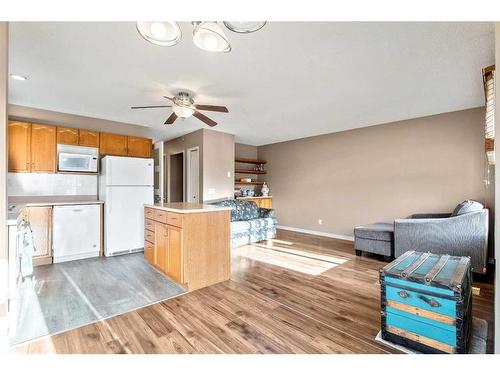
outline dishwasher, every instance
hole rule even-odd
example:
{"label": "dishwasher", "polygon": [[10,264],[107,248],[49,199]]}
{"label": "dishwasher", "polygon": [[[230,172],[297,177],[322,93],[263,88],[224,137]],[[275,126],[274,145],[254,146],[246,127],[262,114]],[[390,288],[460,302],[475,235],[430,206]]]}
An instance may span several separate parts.
{"label": "dishwasher", "polygon": [[98,257],[100,253],[100,242],[101,225],[100,220],[101,216],[100,209],[100,205],[68,205],[64,206],[55,206],[53,210],[53,262],[57,263],[93,257]]}

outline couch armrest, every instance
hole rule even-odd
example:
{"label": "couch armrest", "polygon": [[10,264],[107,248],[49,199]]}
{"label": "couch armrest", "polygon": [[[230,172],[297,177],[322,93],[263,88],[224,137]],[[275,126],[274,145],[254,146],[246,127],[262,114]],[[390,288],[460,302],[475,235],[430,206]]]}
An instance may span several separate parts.
{"label": "couch armrest", "polygon": [[259,207],[259,214],[260,218],[275,218],[275,211],[274,209],[270,209]]}
{"label": "couch armrest", "polygon": [[408,219],[430,219],[447,218],[451,217],[451,213],[425,213],[421,214],[415,214],[411,215]]}
{"label": "couch armrest", "polygon": [[394,248],[396,258],[405,252],[411,250],[423,252],[431,252],[439,254],[446,254],[458,256],[470,256],[472,265],[475,272],[484,273],[487,259],[488,223],[488,209],[461,215],[444,218],[410,219],[396,219],[394,223]]}

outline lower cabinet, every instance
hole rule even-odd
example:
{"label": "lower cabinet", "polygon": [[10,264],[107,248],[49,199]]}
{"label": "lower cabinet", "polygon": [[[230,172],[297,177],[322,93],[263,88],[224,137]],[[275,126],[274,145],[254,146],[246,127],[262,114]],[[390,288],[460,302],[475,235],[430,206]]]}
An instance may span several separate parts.
{"label": "lower cabinet", "polygon": [[181,284],[189,291],[197,289],[229,279],[230,271],[230,210],[187,213],[174,212],[146,207],[145,212],[145,234],[144,257],[150,264],[173,280]]}
{"label": "lower cabinet", "polygon": [[[162,222],[154,221],[153,219],[154,230],[145,229],[145,238],[144,255],[146,260],[152,264],[158,269],[174,280],[180,283],[184,283],[182,269],[182,228],[175,227]],[[150,223],[146,228],[152,228]]]}
{"label": "lower cabinet", "polygon": [[36,267],[36,265],[48,264],[52,263],[52,207],[29,207],[24,209],[22,214],[27,221],[29,221],[33,236],[33,244],[34,248],[33,263]]}

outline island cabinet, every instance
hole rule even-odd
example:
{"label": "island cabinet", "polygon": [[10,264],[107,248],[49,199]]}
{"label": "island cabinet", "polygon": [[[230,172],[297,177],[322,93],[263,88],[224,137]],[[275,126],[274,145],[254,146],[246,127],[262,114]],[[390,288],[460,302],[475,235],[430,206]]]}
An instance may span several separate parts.
{"label": "island cabinet", "polygon": [[[181,284],[189,291],[194,290],[223,281],[228,280],[230,275],[230,211],[226,208],[218,209],[203,205],[182,203],[160,205],[145,206],[145,232],[144,255],[145,259],[156,268],[173,280]],[[177,207],[174,212],[171,207]]]}

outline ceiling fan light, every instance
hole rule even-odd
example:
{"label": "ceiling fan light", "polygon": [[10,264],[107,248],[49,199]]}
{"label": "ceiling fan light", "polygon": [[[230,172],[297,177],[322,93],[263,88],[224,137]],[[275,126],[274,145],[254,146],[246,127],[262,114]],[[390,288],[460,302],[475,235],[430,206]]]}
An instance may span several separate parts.
{"label": "ceiling fan light", "polygon": [[223,21],[224,25],[230,30],[237,33],[251,33],[259,30],[266,25],[267,21]]}
{"label": "ceiling fan light", "polygon": [[231,52],[231,47],[227,38],[222,28],[215,22],[201,22],[196,24],[193,33],[193,40],[196,46],[206,51],[215,52]]}
{"label": "ceiling fan light", "polygon": [[178,43],[182,36],[181,30],[175,21],[154,21],[152,22],[137,22],[136,26],[139,33],[142,37],[151,43],[161,46],[172,46]]}
{"label": "ceiling fan light", "polygon": [[183,106],[174,105],[172,109],[173,109],[173,111],[178,117],[183,118],[187,118],[193,115],[194,111],[192,108]]}

